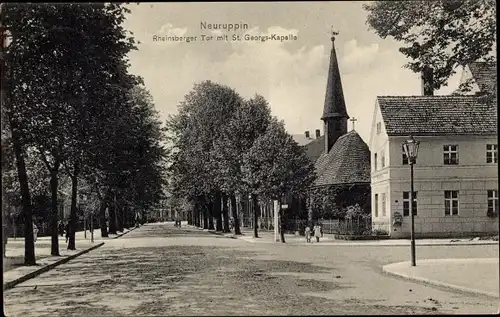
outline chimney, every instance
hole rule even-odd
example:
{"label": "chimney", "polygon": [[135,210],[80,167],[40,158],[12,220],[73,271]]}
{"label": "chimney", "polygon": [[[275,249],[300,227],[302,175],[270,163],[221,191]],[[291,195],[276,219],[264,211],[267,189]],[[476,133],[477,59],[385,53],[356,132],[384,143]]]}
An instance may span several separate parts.
{"label": "chimney", "polygon": [[320,131],[321,130],[317,129],[316,128],[315,133],[316,138],[319,138],[320,136]]}
{"label": "chimney", "polygon": [[305,131],[305,135],[307,139],[308,138],[310,137],[310,132],[309,131]]}
{"label": "chimney", "polygon": [[422,95],[425,96],[433,96],[433,68],[427,65],[426,64],[422,70],[421,78],[422,80]]}

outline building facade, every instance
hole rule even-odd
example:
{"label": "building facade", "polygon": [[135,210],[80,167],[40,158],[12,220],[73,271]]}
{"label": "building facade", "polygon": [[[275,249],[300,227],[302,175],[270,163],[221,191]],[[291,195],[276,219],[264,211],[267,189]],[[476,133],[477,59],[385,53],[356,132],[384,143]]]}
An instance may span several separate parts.
{"label": "building facade", "polygon": [[401,144],[411,135],[420,143],[418,155],[414,166],[415,216],[415,236],[420,237],[440,237],[497,234],[499,230],[498,213],[498,178],[497,111],[496,101],[479,95],[461,96],[428,96],[378,97],[375,108],[370,145],[372,156],[371,176],[372,202],[372,228],[386,231],[393,238],[409,237],[411,228],[410,205],[410,168]]}

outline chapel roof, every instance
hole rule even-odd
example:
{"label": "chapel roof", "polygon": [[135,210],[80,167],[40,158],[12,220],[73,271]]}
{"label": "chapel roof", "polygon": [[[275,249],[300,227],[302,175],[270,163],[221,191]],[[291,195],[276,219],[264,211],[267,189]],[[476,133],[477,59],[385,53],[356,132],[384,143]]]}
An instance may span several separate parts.
{"label": "chapel roof", "polygon": [[376,98],[381,112],[388,136],[406,135],[497,135],[497,102],[487,97],[467,96],[380,96]]}
{"label": "chapel roof", "polygon": [[371,171],[370,158],[370,151],[367,144],[363,140],[356,131],[352,130],[338,139],[328,153],[323,152],[316,161],[315,166],[317,177],[314,186],[320,186],[342,184],[370,183],[370,175]]}
{"label": "chapel roof", "polygon": [[339,116],[348,118],[345,103],[342,86],[339,68],[337,59],[336,54],[334,42],[335,38],[332,36],[332,46],[329,66],[327,83],[323,113],[322,120],[329,117],[337,117]]}

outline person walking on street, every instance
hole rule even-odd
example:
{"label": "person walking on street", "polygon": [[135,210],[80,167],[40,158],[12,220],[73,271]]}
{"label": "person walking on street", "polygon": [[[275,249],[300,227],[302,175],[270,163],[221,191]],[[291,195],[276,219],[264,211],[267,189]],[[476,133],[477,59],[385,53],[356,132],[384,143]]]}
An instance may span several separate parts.
{"label": "person walking on street", "polygon": [[61,237],[64,235],[64,225],[62,220],[59,220],[58,223],[58,230]]}
{"label": "person walking on street", "polygon": [[70,225],[69,221],[67,221],[65,227],[65,235],[66,243],[68,243],[70,229]]}
{"label": "person walking on street", "polygon": [[305,229],[306,242],[309,243],[311,242],[311,229],[309,225],[307,225]]}
{"label": "person walking on street", "polygon": [[33,233],[34,241],[35,243],[37,239],[38,229],[35,223],[33,221]]}
{"label": "person walking on street", "polygon": [[318,223],[314,226],[314,234],[316,238],[316,242],[319,242],[319,240],[321,236],[321,225],[320,227]]}

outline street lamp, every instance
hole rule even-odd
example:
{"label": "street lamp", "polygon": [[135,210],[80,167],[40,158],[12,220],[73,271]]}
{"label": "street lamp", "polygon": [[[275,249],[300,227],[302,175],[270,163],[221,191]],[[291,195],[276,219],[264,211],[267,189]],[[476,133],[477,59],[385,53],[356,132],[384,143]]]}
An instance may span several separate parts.
{"label": "street lamp", "polygon": [[408,160],[408,164],[410,165],[410,181],[411,185],[410,192],[410,199],[411,221],[411,265],[416,267],[415,250],[414,222],[414,212],[415,214],[414,205],[414,187],[413,166],[416,162],[420,142],[414,140],[413,136],[410,136],[409,139],[403,142],[403,148],[406,156]]}

